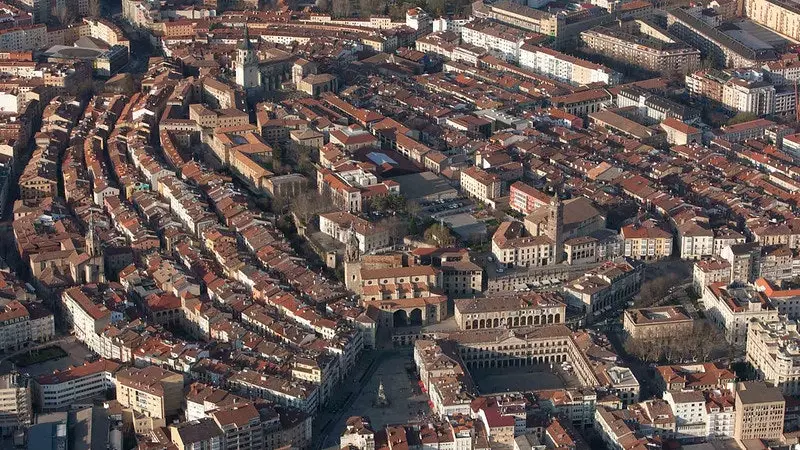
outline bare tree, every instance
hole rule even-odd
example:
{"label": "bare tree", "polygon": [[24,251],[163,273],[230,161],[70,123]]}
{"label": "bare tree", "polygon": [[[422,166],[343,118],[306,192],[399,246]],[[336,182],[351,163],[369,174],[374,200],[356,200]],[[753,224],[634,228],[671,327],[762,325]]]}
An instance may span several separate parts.
{"label": "bare tree", "polygon": [[101,15],[101,0],[89,0],[88,3],[89,8],[88,10],[89,16],[94,17],[100,17]]}
{"label": "bare tree", "polygon": [[59,8],[54,6],[51,11],[51,16],[56,18],[61,26],[65,26],[70,24],[74,22],[77,17],[76,12],[74,8],[70,7]]}
{"label": "bare tree", "polygon": [[425,230],[424,237],[428,243],[441,247],[448,247],[453,245],[456,241],[449,228],[439,223],[435,223]]}
{"label": "bare tree", "polygon": [[352,10],[352,6],[350,0],[331,0],[331,13],[334,17],[339,18],[350,17]]}
{"label": "bare tree", "polygon": [[299,195],[291,202],[290,210],[302,224],[307,224],[315,215],[331,211],[334,207],[332,200],[329,195],[323,195],[312,189],[311,189]]}
{"label": "bare tree", "polygon": [[319,10],[323,12],[327,12],[329,11],[331,6],[330,4],[330,0],[316,0],[316,6]]}
{"label": "bare tree", "polygon": [[408,222],[397,216],[390,216],[379,223],[382,227],[386,228],[389,233],[390,238],[390,242],[394,245],[401,243],[408,232]]}

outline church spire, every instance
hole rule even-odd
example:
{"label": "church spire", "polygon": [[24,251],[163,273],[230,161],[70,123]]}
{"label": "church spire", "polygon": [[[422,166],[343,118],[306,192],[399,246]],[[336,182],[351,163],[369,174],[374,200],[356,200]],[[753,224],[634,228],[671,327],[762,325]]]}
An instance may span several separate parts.
{"label": "church spire", "polygon": [[251,48],[251,43],[249,37],[249,29],[246,23],[245,22],[244,31],[244,37],[242,42],[240,43],[239,48],[242,50],[250,50]]}

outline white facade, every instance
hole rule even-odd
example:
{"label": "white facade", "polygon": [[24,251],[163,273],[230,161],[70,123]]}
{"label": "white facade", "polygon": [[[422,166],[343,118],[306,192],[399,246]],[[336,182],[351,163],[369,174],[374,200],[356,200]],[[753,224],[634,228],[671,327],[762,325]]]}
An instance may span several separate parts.
{"label": "white facade", "polygon": [[769,321],[776,321],[778,317],[778,311],[765,302],[762,294],[756,292],[751,286],[734,288],[726,287],[724,282],[705,286],[702,298],[703,304],[706,311],[707,318],[722,331],[727,342],[738,347],[744,347],[747,339],[748,331],[748,326],[753,319]]}

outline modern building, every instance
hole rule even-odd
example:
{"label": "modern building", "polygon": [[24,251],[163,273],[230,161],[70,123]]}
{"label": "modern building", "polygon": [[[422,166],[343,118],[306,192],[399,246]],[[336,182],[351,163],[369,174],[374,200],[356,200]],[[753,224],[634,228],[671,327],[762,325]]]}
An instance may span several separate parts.
{"label": "modern building", "polygon": [[165,426],[170,419],[177,417],[180,412],[183,398],[183,388],[184,382],[183,375],[166,370],[156,366],[148,366],[144,368],[129,367],[120,370],[115,374],[116,386],[116,396],[121,405],[149,419],[150,424],[144,424],[145,428],[153,429]]}
{"label": "modern building", "polygon": [[784,395],[791,396],[800,393],[800,339],[797,322],[781,317],[775,320],[767,321],[760,320],[751,322],[749,326],[746,350],[747,361],[756,369],[760,379],[769,385],[778,388]]}
{"label": "modern building", "polygon": [[521,67],[562,82],[577,85],[589,85],[595,83],[602,83],[608,85],[620,84],[623,75],[604,66],[571,56],[548,48],[526,44],[521,47],[519,63]]}
{"label": "modern building", "polygon": [[637,35],[618,29],[606,27],[596,27],[581,33],[581,40],[590,49],[613,60],[661,74],[685,74],[693,71],[700,67],[700,51],[685,44],[675,39],[670,42],[666,42],[643,34]]}
{"label": "modern building", "polygon": [[17,430],[25,429],[32,424],[33,412],[31,379],[16,372],[12,372],[0,376],[0,433],[6,436]]}
{"label": "modern building", "polygon": [[741,382],[737,387],[735,401],[735,438],[741,441],[753,439],[779,439],[783,436],[785,410],[786,402],[779,389],[767,386],[762,382]]}
{"label": "modern building", "polygon": [[51,374],[45,375],[35,378],[34,383],[35,391],[35,403],[45,411],[61,409],[73,404],[80,400],[102,396],[108,391],[115,388],[115,373],[120,369],[120,364],[106,359],[100,359],[96,361]]}

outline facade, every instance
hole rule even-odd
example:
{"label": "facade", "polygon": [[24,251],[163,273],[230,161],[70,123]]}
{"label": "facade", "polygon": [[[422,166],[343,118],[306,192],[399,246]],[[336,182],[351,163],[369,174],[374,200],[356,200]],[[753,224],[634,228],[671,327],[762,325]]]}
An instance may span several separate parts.
{"label": "facade", "polygon": [[99,359],[100,360],[52,374],[38,377],[34,380],[36,404],[46,411],[64,408],[80,400],[102,396],[109,390],[115,388],[115,381],[114,374],[120,369],[120,364],[109,360]]}
{"label": "facade", "polygon": [[624,256],[634,259],[648,260],[665,258],[671,256],[672,252],[672,234],[662,228],[652,221],[648,221],[642,224],[632,224],[621,227],[620,234],[624,244]]}
{"label": "facade", "polygon": [[559,81],[575,85],[588,85],[594,83],[603,83],[609,85],[617,84],[622,80],[622,75],[602,65],[583,60],[548,48],[530,45],[523,45],[520,51],[519,65],[523,68],[528,69]]}
{"label": "facade", "polygon": [[532,212],[537,208],[549,204],[551,198],[546,194],[533,187],[526,184],[520,181],[516,181],[510,187],[510,198],[509,203],[512,209],[526,215]]}
{"label": "facade", "polygon": [[729,262],[720,258],[713,258],[697,261],[693,265],[693,287],[696,293],[701,295],[706,285],[721,282],[730,282],[731,278],[731,266]]}
{"label": "facade", "polygon": [[32,424],[33,413],[32,396],[32,388],[30,379],[15,372],[0,375],[0,433],[7,435],[14,431],[18,430],[25,429]]}
{"label": "facade", "polygon": [[791,396],[800,394],[800,362],[798,358],[800,354],[800,334],[798,334],[797,323],[782,317],[775,320],[767,321],[754,321],[749,324],[746,351],[746,359],[757,371],[760,379],[771,386],[777,387],[784,395]]}
{"label": "facade", "polygon": [[117,399],[123,407],[130,409],[149,418],[152,427],[165,426],[168,420],[179,414],[183,397],[183,375],[162,369],[156,366],[148,366],[141,369],[133,367],[122,369],[115,374]]}
{"label": "facade", "polygon": [[455,300],[455,319],[460,329],[466,330],[496,328],[500,327],[511,328],[563,323],[566,317],[565,312],[566,307],[560,295],[553,293],[516,293],[512,295],[504,294],[492,295],[484,298],[462,299]]}
{"label": "facade", "polygon": [[670,336],[690,335],[694,331],[695,322],[683,306],[666,306],[640,309],[626,309],[623,314],[623,328],[628,337],[634,339],[651,339]]}
{"label": "facade", "polygon": [[621,306],[634,297],[640,291],[642,279],[641,268],[626,262],[618,263],[608,262],[602,266],[564,285],[564,294],[569,305],[584,311],[589,321],[595,316]]}
{"label": "facade", "polygon": [[779,439],[783,436],[785,408],[785,399],[778,389],[769,387],[760,382],[743,382],[737,386],[735,402],[735,438],[739,440],[760,439]]}
{"label": "facade", "polygon": [[495,199],[501,195],[501,182],[500,178],[483,170],[473,166],[461,171],[460,178],[460,185],[462,190],[469,196],[483,202]]}
{"label": "facade", "polygon": [[700,51],[678,41],[666,42],[643,35],[635,35],[627,33],[621,30],[604,27],[596,27],[581,33],[581,39],[587,47],[609,58],[654,72],[665,74],[685,74],[693,71],[700,67]]}
{"label": "facade", "polygon": [[0,349],[7,351],[19,350],[34,343],[41,343],[51,340],[55,334],[53,314],[37,304],[31,304],[25,305],[17,300],[13,300],[0,308]]}
{"label": "facade", "polygon": [[728,286],[726,282],[717,282],[705,286],[702,298],[707,318],[720,329],[728,343],[741,348],[745,347],[748,334],[748,326],[755,319],[767,321],[775,321],[778,317],[778,312],[769,302],[767,297],[761,292],[756,291],[752,286],[748,285],[740,287],[733,285]]}
{"label": "facade", "polygon": [[342,243],[350,245],[353,236],[358,242],[358,249],[363,254],[367,253],[390,246],[391,242],[389,230],[377,224],[375,224],[346,212],[334,212],[319,215],[319,227],[322,232]]}

